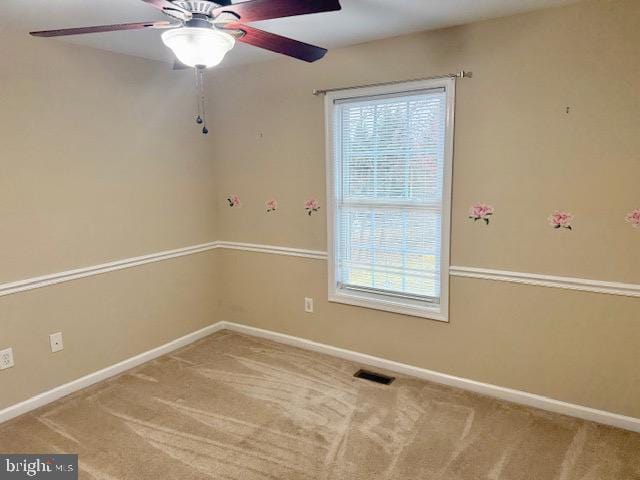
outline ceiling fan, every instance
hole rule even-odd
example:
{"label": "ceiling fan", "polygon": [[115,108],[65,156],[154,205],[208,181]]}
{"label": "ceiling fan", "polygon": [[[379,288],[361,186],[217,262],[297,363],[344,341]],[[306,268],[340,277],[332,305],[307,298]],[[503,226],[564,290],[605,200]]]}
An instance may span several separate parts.
{"label": "ceiling fan", "polygon": [[52,37],[126,30],[159,29],[166,29],[161,36],[163,43],[173,51],[178,60],[174,69],[194,67],[196,74],[196,86],[198,94],[198,111],[196,122],[203,125],[202,134],[208,134],[205,119],[204,82],[204,69],[218,65],[238,41],[308,62],[313,62],[323,58],[327,51],[323,48],[247,26],[244,22],[249,22],[341,10],[340,0],[251,0],[239,3],[233,3],[229,0],[141,0],[172,18],[172,21],[139,22],[30,32],[31,35],[39,37]]}
{"label": "ceiling fan", "polygon": [[249,22],[340,10],[339,0],[252,0],[234,4],[228,0],[141,0],[172,18],[172,21],[141,22],[30,32],[32,36],[51,37],[127,30],[158,29],[168,29],[162,35],[162,40],[174,53],[181,63],[190,67],[208,68],[218,65],[227,53],[238,41],[309,62],[313,62],[325,56],[326,49],[254,28],[243,24]]}

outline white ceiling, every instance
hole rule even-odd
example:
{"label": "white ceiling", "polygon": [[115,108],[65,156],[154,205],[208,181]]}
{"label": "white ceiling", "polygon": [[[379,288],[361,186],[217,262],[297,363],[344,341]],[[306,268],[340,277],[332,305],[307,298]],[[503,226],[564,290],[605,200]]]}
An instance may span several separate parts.
{"label": "white ceiling", "polygon": [[[280,19],[254,23],[253,26],[328,48],[333,48],[413,32],[449,26],[571,3],[578,0],[340,0],[343,7],[341,11]],[[38,30],[164,19],[169,18],[139,0],[2,0],[0,19],[0,29],[5,26],[25,31]],[[39,41],[65,41],[116,52],[169,62],[173,62],[173,57],[161,42],[158,29],[141,31],[116,32],[67,37],[61,40],[44,38]],[[273,58],[278,55],[239,43],[227,56],[221,66],[237,65]]]}

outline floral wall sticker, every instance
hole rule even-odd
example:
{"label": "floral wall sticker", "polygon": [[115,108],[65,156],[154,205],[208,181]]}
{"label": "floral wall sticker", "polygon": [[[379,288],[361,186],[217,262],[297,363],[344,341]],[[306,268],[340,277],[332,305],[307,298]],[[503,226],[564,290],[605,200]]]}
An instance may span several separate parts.
{"label": "floral wall sticker", "polygon": [[571,224],[573,220],[573,215],[570,213],[562,211],[556,211],[548,218],[550,226],[557,229],[565,228],[564,229],[572,230]]}
{"label": "floral wall sticker", "polygon": [[241,202],[239,196],[235,194],[228,196],[227,200],[229,207],[239,207],[241,206]]}
{"label": "floral wall sticker", "polygon": [[469,214],[469,218],[475,222],[479,220],[484,221],[486,225],[489,225],[490,219],[494,212],[494,208],[492,206],[482,203],[475,203],[470,207]]}
{"label": "floral wall sticker", "polygon": [[638,228],[640,228],[640,209],[635,209],[626,216],[626,221],[630,223],[633,227]]}
{"label": "floral wall sticker", "polygon": [[314,212],[318,212],[320,208],[318,200],[314,199],[310,199],[305,202],[305,210],[310,217]]}
{"label": "floral wall sticker", "polygon": [[266,201],[265,204],[267,213],[273,212],[277,210],[277,205],[278,207],[277,200],[273,199],[270,200]]}

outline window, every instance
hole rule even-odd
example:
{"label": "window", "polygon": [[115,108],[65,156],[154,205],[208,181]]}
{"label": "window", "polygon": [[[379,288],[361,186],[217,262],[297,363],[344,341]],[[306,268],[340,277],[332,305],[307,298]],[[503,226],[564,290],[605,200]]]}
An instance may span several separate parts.
{"label": "window", "polygon": [[340,91],[327,94],[326,108],[328,152],[327,171],[328,192],[329,300],[344,303],[446,321],[448,317],[448,283],[451,176],[453,143],[454,79],[444,79]]}

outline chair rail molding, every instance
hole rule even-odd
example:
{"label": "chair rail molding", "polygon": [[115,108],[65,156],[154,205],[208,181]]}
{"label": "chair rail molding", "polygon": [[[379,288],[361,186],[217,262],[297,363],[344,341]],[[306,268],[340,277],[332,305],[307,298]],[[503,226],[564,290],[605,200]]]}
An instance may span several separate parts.
{"label": "chair rail molding", "polygon": [[[530,273],[509,271],[474,267],[458,266],[450,266],[449,271],[450,276],[515,283],[526,285],[565,289],[604,294],[634,297],[640,297],[640,284],[634,284],[611,281]],[[288,247],[223,241],[218,241],[217,248],[229,249],[270,254],[294,256],[327,261],[328,255],[326,251],[308,250]]]}
{"label": "chair rail molding", "polygon": [[[236,250],[241,251],[326,261],[329,257],[326,251],[296,248],[292,247],[216,240],[206,243],[134,257],[86,267],[0,284],[0,297],[55,285],[66,282],[152,263],[204,252],[216,249]],[[533,273],[518,272],[466,266],[450,266],[449,271],[450,276],[514,283],[532,286],[537,286],[630,297],[640,297],[640,284],[636,284],[571,277],[557,276]]]}
{"label": "chair rail molding", "polygon": [[326,260],[329,254],[325,251],[320,251],[296,248],[289,247],[236,242],[222,241],[217,242],[217,248],[229,249],[263,253],[300,257],[321,260]]}
{"label": "chair rail molding", "polygon": [[218,242],[211,242],[172,250],[164,251],[105,263],[26,279],[2,284],[0,284],[0,297],[45,287],[102,274],[166,260],[208,251],[216,248]]}
{"label": "chair rail molding", "polygon": [[449,268],[451,276],[497,281],[516,283],[534,286],[557,288],[613,295],[635,297],[640,297],[640,284],[633,284],[610,281],[605,281],[590,279],[539,274],[508,271],[471,267],[453,266]]}

